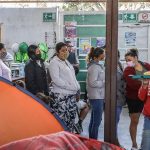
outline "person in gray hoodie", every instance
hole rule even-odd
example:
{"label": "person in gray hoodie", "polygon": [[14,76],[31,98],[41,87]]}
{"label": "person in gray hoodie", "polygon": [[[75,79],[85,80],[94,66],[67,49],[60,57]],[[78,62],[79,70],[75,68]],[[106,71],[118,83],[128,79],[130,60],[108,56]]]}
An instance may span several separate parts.
{"label": "person in gray hoodie", "polygon": [[93,48],[92,46],[89,56],[89,60],[87,76],[86,82],[87,86],[87,90],[88,96],[90,103],[92,111],[91,114],[91,118],[89,126],[89,137],[95,139],[97,139],[98,135],[98,129],[100,125],[102,119],[102,115],[104,106],[104,99],[105,91],[104,93],[105,87],[105,71],[104,67],[98,62],[104,60],[105,54],[103,49],[98,47],[97,48]]}
{"label": "person in gray hoodie", "polygon": [[60,42],[56,44],[56,54],[52,59],[48,68],[52,82],[52,88],[50,96],[53,97],[54,101],[51,102],[51,106],[53,109],[59,116],[64,122],[70,132],[73,132],[76,114],[76,103],[77,105],[76,99],[77,93],[80,89],[80,87],[78,82],[76,79],[75,72],[73,67],[69,62],[67,59],[68,55],[68,51],[66,43]]}
{"label": "person in gray hoodie", "polygon": [[117,132],[119,120],[120,120],[120,116],[122,111],[123,106],[126,104],[125,95],[125,81],[123,77],[123,69],[122,65],[120,61],[120,53],[118,50],[118,58],[117,73],[117,94],[116,96],[117,100],[116,115],[116,131],[117,139],[116,143],[119,147],[120,145],[118,138]]}

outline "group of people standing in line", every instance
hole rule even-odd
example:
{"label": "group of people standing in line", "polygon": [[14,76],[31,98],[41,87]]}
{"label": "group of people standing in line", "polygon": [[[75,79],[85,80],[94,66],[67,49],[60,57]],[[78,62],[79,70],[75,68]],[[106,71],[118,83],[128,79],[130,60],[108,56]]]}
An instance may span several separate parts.
{"label": "group of people standing in line", "polygon": [[[54,100],[50,102],[50,105],[59,117],[64,121],[70,132],[73,132],[74,128],[74,124],[77,111],[77,100],[79,96],[80,86],[76,78],[76,75],[79,71],[79,63],[77,60],[74,52],[71,52],[71,47],[70,42],[62,43],[64,42],[60,42],[56,44],[56,53],[50,61],[48,67],[48,71],[50,75],[51,79],[51,83],[52,87],[50,92],[49,87],[47,80],[47,74],[45,66],[43,61],[41,58],[41,54],[39,48],[35,45],[29,45],[28,50],[29,61],[25,67],[25,79],[26,89],[32,93],[32,94],[36,95],[40,92],[47,96],[51,96]],[[131,120],[129,128],[131,138],[132,142],[132,150],[138,150],[137,140],[136,142],[137,128],[138,124],[140,115],[144,106],[144,127],[142,140],[142,144],[141,146],[142,150],[150,150],[150,108],[150,97],[150,84],[149,80],[143,81],[132,79],[129,75],[143,75],[144,72],[150,71],[150,64],[139,61],[138,56],[138,51],[135,49],[129,49],[125,55],[125,59],[127,64],[127,68],[123,68],[119,60],[120,56],[119,50],[118,53],[117,80],[117,89],[116,126],[116,135],[117,133],[117,127],[120,119],[120,115],[123,107],[127,102],[127,104],[129,111],[130,120]],[[95,47],[97,48],[92,47],[88,55],[87,60],[87,77],[86,79],[87,93],[90,104],[91,110],[91,117],[89,127],[89,137],[96,139],[98,138],[98,131],[102,118],[102,114],[104,109],[105,97],[105,65],[101,62],[104,62],[105,56],[105,48]],[[0,42],[0,76],[6,77],[9,81],[10,70],[4,65],[2,60],[5,56],[6,51],[3,44]],[[117,144],[120,145],[118,139],[117,137]]]}
{"label": "group of people standing in line", "polygon": [[[127,66],[123,68],[119,60],[120,58],[120,54],[118,50],[118,55],[117,78],[117,92],[116,99],[117,97],[116,118],[116,135],[117,133],[117,127],[120,119],[120,115],[122,111],[123,105],[127,104],[129,111],[130,121],[129,130],[132,142],[132,146],[131,150],[138,150],[138,147],[136,139],[137,131],[137,127],[139,122],[139,118],[144,106],[144,113],[145,117],[144,122],[144,126],[141,147],[142,150],[150,150],[150,141],[149,143],[150,137],[150,102],[149,102],[150,81],[149,79],[141,80],[136,80],[131,78],[131,75],[143,75],[145,72],[150,71],[150,64],[142,62],[138,59],[138,49],[129,49],[125,55],[125,58]],[[105,53],[103,49],[98,47],[96,48],[92,48],[88,56],[88,61],[87,86],[87,91],[92,111],[91,114],[91,118],[89,128],[89,137],[97,139],[98,135],[98,129],[102,119],[102,115],[104,107],[105,99],[104,101],[105,78],[105,68],[100,61],[104,61]],[[117,137],[116,145],[120,145]]]}
{"label": "group of people standing in line", "polygon": [[[98,129],[100,125],[104,108],[105,100],[105,66],[103,62],[104,62],[105,56],[105,50],[102,48],[98,48],[100,47],[94,48],[92,47],[90,52],[88,55],[87,59],[88,64],[87,81],[86,79],[87,86],[87,90],[88,96],[90,103],[92,112],[91,113],[91,118],[89,128],[89,137],[92,138],[97,139],[98,137]],[[116,97],[117,97],[116,117],[116,135],[117,133],[117,127],[120,119],[120,115],[122,110],[122,108],[125,104],[125,82],[123,76],[123,68],[119,60],[120,56],[119,50],[118,52],[118,57],[117,76],[117,93]],[[117,144],[120,145],[117,137]]]}

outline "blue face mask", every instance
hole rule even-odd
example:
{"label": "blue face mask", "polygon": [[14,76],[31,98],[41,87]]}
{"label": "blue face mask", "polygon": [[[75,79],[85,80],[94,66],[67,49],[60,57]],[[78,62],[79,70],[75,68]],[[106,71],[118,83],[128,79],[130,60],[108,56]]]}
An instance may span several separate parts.
{"label": "blue face mask", "polygon": [[99,64],[103,66],[104,66],[105,62],[106,61],[99,61]]}

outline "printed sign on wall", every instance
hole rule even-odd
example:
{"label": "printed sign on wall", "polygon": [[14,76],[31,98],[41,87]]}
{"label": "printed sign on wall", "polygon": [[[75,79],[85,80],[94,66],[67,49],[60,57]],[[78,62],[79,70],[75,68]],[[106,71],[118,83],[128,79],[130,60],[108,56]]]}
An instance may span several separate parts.
{"label": "printed sign on wall", "polygon": [[91,38],[79,38],[79,55],[81,56],[85,56],[89,53],[91,46]]}
{"label": "printed sign on wall", "polygon": [[134,32],[125,32],[125,45],[128,46],[136,46],[136,33]]}
{"label": "printed sign on wall", "polygon": [[44,13],[43,14],[43,22],[56,22],[56,13],[51,13],[47,12],[49,13],[46,12]]}
{"label": "printed sign on wall", "polygon": [[45,43],[47,43],[48,47],[54,47],[56,42],[56,33],[52,31],[50,32],[45,32],[44,36],[45,38]]}
{"label": "printed sign on wall", "polygon": [[143,23],[150,23],[150,12],[139,12],[138,17],[138,22]]}
{"label": "printed sign on wall", "polygon": [[69,21],[65,22],[65,37],[68,38],[75,38],[77,35],[77,31],[76,26],[77,22],[67,22]]}
{"label": "printed sign on wall", "polygon": [[97,42],[96,46],[99,47],[100,47],[104,46],[106,42],[106,38],[104,37],[97,37]]}
{"label": "printed sign on wall", "polygon": [[123,19],[123,22],[126,23],[136,23],[137,21],[137,13],[123,13],[123,17],[122,15]]}

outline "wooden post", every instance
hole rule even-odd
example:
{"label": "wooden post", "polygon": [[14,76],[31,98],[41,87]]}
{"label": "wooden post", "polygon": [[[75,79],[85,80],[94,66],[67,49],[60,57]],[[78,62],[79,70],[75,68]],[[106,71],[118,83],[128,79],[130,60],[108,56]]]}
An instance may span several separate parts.
{"label": "wooden post", "polygon": [[1,33],[2,35],[1,30],[1,23],[0,25],[0,42],[2,42],[2,40]]}
{"label": "wooden post", "polygon": [[115,144],[116,142],[116,119],[116,88],[117,70],[117,63],[118,45],[118,0],[107,0],[106,20],[106,79],[105,103],[105,112],[104,131],[104,139],[107,143],[108,142]]}

